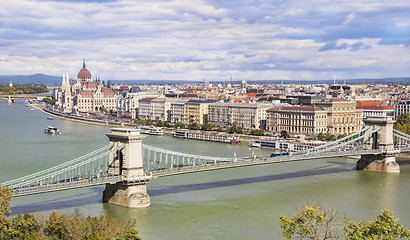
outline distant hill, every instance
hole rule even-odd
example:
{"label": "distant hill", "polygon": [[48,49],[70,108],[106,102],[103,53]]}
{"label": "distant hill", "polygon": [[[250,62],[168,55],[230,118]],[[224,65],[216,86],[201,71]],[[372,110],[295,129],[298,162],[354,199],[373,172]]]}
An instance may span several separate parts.
{"label": "distant hill", "polygon": [[[0,84],[8,84],[11,80],[13,84],[34,84],[57,85],[57,86],[61,85],[62,77],[60,76],[51,76],[43,74],[35,74],[33,75],[22,75],[4,76],[0,76]],[[393,77],[391,78],[387,78],[373,79],[367,78],[359,79],[337,80],[336,83],[340,84],[344,83],[349,84],[406,84],[410,85],[410,77]],[[192,84],[193,83],[202,84],[203,81],[183,80],[109,80],[111,84],[130,84],[128,85],[137,84],[167,84],[172,85],[186,83]],[[281,84],[283,81],[283,84],[333,84],[333,79],[328,80],[247,80],[247,84]],[[229,81],[210,81],[210,83],[216,84],[221,83],[226,83]],[[233,81],[232,84],[240,84],[242,81]]]}
{"label": "distant hill", "polygon": [[62,77],[52,76],[41,74],[36,74],[32,75],[22,75],[4,76],[0,76],[0,84],[10,83],[10,81],[14,84],[35,84],[56,85],[61,85]]}

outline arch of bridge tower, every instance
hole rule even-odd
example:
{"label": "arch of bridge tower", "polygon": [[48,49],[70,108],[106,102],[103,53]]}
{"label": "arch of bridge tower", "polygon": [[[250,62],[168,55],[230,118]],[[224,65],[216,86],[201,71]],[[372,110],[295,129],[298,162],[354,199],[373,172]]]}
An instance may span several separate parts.
{"label": "arch of bridge tower", "polygon": [[381,153],[372,155],[362,155],[360,160],[357,162],[356,169],[359,170],[367,170],[372,171],[387,172],[391,173],[396,172],[400,172],[400,168],[395,159],[395,157],[399,152],[394,149],[393,130],[393,125],[395,121],[392,120],[392,117],[368,117],[363,120],[364,124],[372,129],[380,127],[380,130],[372,134],[370,141],[371,149],[379,149]]}
{"label": "arch of bridge tower", "polygon": [[114,184],[107,184],[103,194],[103,202],[106,202],[122,206],[133,208],[148,207],[150,204],[150,199],[147,193],[146,186],[146,182],[152,178],[151,175],[146,175],[143,168],[142,149],[142,140],[144,136],[140,134],[140,130],[124,128],[112,128],[110,133],[106,134],[113,148],[123,145],[123,148],[110,154],[109,161],[109,173],[115,175],[121,175],[121,181]]}

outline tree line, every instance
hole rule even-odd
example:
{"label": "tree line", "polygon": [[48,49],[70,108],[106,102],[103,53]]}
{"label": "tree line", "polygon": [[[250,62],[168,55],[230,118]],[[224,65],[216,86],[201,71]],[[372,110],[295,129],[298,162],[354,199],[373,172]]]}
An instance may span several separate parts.
{"label": "tree line", "polygon": [[59,239],[66,240],[109,240],[113,239],[118,240],[139,240],[138,233],[135,228],[136,224],[135,219],[124,222],[119,222],[112,217],[103,215],[96,217],[83,217],[77,209],[74,215],[70,216],[53,211],[47,219],[44,215],[38,214],[33,215],[31,214],[17,215],[13,217],[8,217],[11,213],[10,206],[12,199],[12,192],[9,188],[5,188],[0,185],[0,239],[5,240],[18,239],[41,240],[55,240]]}
{"label": "tree line", "polygon": [[23,94],[30,94],[45,93],[49,92],[49,90],[45,85],[39,84],[20,84],[14,85],[11,87],[7,84],[0,84],[0,95],[4,95]]}

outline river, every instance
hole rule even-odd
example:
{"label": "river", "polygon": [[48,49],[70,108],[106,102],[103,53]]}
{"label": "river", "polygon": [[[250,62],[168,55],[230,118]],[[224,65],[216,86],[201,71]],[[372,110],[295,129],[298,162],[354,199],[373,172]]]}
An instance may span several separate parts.
{"label": "river", "polygon": [[[279,217],[282,213],[292,217],[296,212],[296,208],[308,204],[321,203],[336,210],[340,219],[344,216],[356,221],[365,220],[380,213],[380,209],[391,209],[404,225],[410,227],[410,211],[408,205],[410,193],[410,161],[400,161],[401,174],[387,174],[354,170],[356,160],[339,158],[254,166],[196,173],[153,179],[148,185],[148,193],[151,198],[151,207],[144,209],[130,209],[101,202],[103,186],[91,187],[15,198],[12,204],[13,214],[40,212],[47,215],[53,210],[68,214],[72,214],[77,206],[83,215],[109,215],[121,220],[136,218],[139,235],[146,240],[169,239],[280,239]],[[0,141],[0,183],[73,159],[107,144],[109,139],[104,134],[110,131],[109,127],[80,123],[61,119],[47,120],[47,115],[39,110],[32,110],[21,100],[9,105],[6,100],[0,99],[0,124],[1,128]],[[252,152],[258,155],[268,155],[270,151],[250,148],[245,143],[234,145],[178,139],[167,136],[145,136],[143,143],[173,150],[213,156],[229,157],[236,153],[238,157],[251,156]],[[62,135],[48,135],[43,133],[44,128],[50,124],[62,130]]]}

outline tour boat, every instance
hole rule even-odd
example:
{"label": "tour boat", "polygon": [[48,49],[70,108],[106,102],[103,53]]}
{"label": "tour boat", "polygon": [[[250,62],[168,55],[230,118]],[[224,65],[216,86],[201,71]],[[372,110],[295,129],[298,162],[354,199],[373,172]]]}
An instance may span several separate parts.
{"label": "tour boat", "polygon": [[141,129],[141,133],[143,134],[156,135],[163,135],[163,131],[162,128],[154,127],[144,126],[139,129]]}
{"label": "tour boat", "polygon": [[53,120],[53,117],[47,117],[48,120]]}
{"label": "tour boat", "polygon": [[48,126],[47,126],[44,131],[44,133],[53,134],[61,134],[61,133],[56,127]]}

